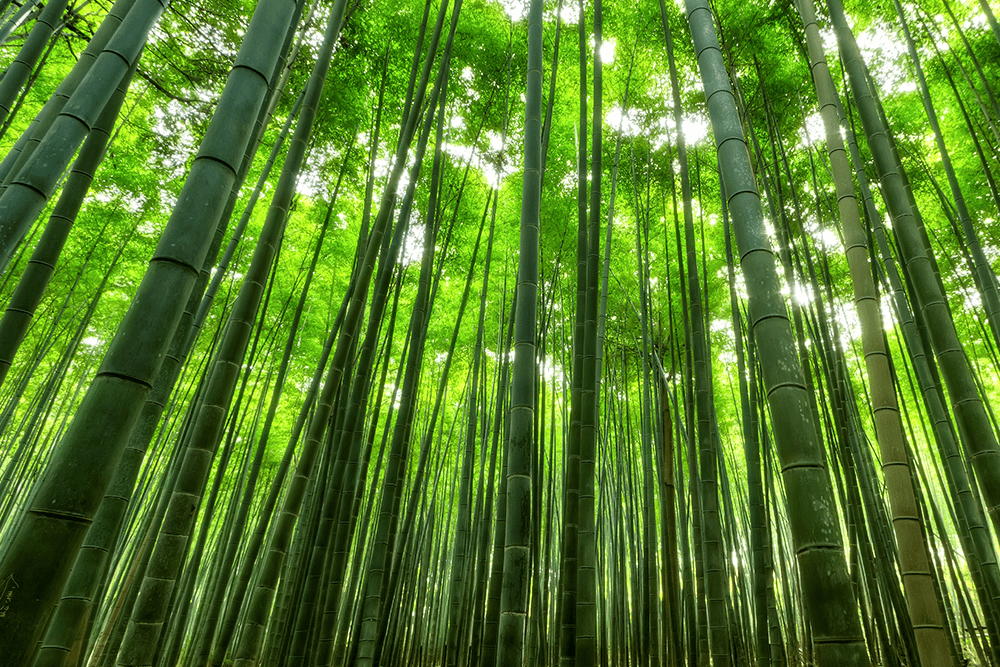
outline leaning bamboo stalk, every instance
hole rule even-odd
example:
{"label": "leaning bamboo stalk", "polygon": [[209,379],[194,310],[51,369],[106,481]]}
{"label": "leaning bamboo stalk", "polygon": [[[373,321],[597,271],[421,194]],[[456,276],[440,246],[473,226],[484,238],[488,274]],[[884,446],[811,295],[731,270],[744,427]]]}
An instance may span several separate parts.
{"label": "leaning bamboo stalk", "polygon": [[719,157],[747,287],[751,328],[762,362],[763,378],[771,408],[772,426],[781,462],[792,537],[802,578],[803,598],[815,646],[814,655],[818,665],[868,665],[857,605],[847,569],[831,485],[821,444],[816,439],[816,432],[786,310],[780,291],[773,255],[764,228],[761,207],[743,131],[717,39],[711,11],[703,0],[687,0],[686,5]]}
{"label": "leaning bamboo stalk", "polygon": [[[216,122],[211,126],[153,260],[91,386],[65,437],[58,445],[35,500],[3,560],[0,577],[17,573],[23,595],[17,610],[4,618],[0,655],[18,665],[44,629],[44,621],[67,578],[73,560],[156,375],[208,249],[224,202],[217,193],[229,192],[253,128],[253,120],[267,92],[267,86],[294,4],[285,0],[271,0],[258,6],[215,115]],[[149,19],[160,14],[150,10]]]}
{"label": "leaning bamboo stalk", "polygon": [[880,448],[882,469],[890,500],[892,523],[899,549],[898,554],[909,614],[915,633],[921,662],[930,665],[952,664],[939,601],[933,587],[924,534],[914,495],[889,360],[882,333],[882,320],[868,259],[867,236],[861,224],[849,163],[840,132],[840,123],[835,100],[836,90],[828,69],[811,0],[799,0],[798,7],[805,29],[810,62],[825,130],[826,146],[835,182],[840,219],[842,223],[856,306],[862,330],[862,346],[871,392],[877,441]]}

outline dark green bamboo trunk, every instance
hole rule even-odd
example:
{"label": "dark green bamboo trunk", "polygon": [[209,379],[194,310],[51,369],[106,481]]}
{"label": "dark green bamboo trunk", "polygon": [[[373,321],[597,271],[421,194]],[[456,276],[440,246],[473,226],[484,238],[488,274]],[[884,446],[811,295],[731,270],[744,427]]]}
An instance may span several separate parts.
{"label": "dark green bamboo trunk", "polygon": [[[212,127],[192,168],[193,177],[162,237],[161,250],[152,262],[100,370],[50,464],[33,508],[28,512],[0,567],[4,577],[16,574],[25,595],[20,610],[5,615],[2,653],[16,665],[44,629],[44,620],[66,580],[85,531],[114,470],[135,420],[156,374],[205,255],[223,205],[216,193],[230,190],[268,83],[293,6],[277,0],[259,6],[245,42],[255,46],[240,55],[216,114],[220,120]],[[274,48],[258,50],[257,43],[274,43]],[[242,97],[237,100],[231,90],[239,90]],[[162,7],[147,17],[155,19]],[[52,548],[39,547],[54,540]],[[134,29],[145,34],[147,27]]]}
{"label": "dark green bamboo trunk", "polygon": [[896,159],[866,80],[855,42],[838,0],[830,0],[830,7],[851,84],[851,88],[870,146],[882,186],[882,190],[907,272],[912,280],[916,303],[928,323],[930,337],[953,408],[956,419],[967,436],[970,462],[974,469],[995,530],[1000,530],[1000,450],[994,430],[975,382],[935,270],[934,259],[922,237],[914,207],[910,204],[901,166]]}
{"label": "dark green bamboo trunk", "polygon": [[0,125],[8,119],[18,93],[28,80],[31,73],[56,29],[56,24],[66,8],[69,0],[57,0],[48,2],[36,21],[32,29],[12,63],[7,67],[0,85]]}
{"label": "dark green bamboo trunk", "polygon": [[119,83],[142,52],[147,36],[166,7],[167,0],[137,0],[109,41],[107,49],[98,56],[89,72],[60,111],[51,128],[23,169],[17,171],[0,197],[0,270],[5,270],[16,249],[43,208],[76,151],[113,95]]}
{"label": "dark green bamboo trunk", "polygon": [[779,289],[773,255],[764,232],[760,200],[753,178],[747,147],[717,40],[712,14],[705,2],[689,0],[686,5],[715,138],[746,282],[751,327],[763,366],[763,378],[772,412],[772,423],[780,457],[793,540],[796,548],[805,605],[815,646],[814,655],[818,665],[868,665],[856,600],[850,584],[829,477],[810,409],[786,311]]}
{"label": "dark green bamboo trunk", "polygon": [[532,548],[538,548],[530,543],[533,508],[531,462],[534,445],[535,381],[537,372],[535,354],[536,317],[538,297],[538,257],[541,196],[542,50],[542,0],[532,0],[529,7],[528,52],[523,175],[518,270],[516,293],[517,309],[514,328],[514,358],[511,375],[510,431],[506,459],[506,514],[503,571],[503,589],[501,597],[497,666],[516,667],[522,665],[531,579],[530,567]]}

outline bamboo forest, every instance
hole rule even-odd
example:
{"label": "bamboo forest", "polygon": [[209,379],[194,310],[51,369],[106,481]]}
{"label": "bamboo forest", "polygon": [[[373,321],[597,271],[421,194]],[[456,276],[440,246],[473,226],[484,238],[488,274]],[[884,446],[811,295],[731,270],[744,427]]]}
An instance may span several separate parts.
{"label": "bamboo forest", "polygon": [[1000,667],[1000,26],[991,0],[0,0],[0,667]]}

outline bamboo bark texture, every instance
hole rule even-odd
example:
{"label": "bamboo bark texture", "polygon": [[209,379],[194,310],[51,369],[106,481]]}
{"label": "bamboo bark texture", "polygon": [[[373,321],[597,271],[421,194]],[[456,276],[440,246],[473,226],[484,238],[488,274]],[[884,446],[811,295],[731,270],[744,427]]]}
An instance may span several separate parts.
{"label": "bamboo bark texture", "polygon": [[800,572],[800,583],[814,643],[814,658],[818,666],[859,666],[869,664],[858,608],[843,549],[838,516],[823,451],[817,435],[785,305],[781,295],[773,254],[765,232],[760,198],[754,178],[746,142],[717,37],[712,12],[705,0],[687,0],[685,4],[711,121],[748,294],[750,326],[761,360],[764,382],[784,485],[792,538]]}
{"label": "bamboo bark texture", "polygon": [[876,433],[881,455],[882,469],[889,496],[893,528],[896,536],[902,578],[921,662],[928,665],[950,665],[954,658],[950,653],[940,603],[934,588],[926,542],[912,485],[912,478],[882,325],[882,319],[868,258],[867,235],[861,223],[848,157],[841,138],[835,87],[826,62],[812,0],[799,0],[798,6],[805,30],[811,68],[825,130],[826,146],[832,169],[854,291],[854,299],[862,329],[862,344],[869,381]]}
{"label": "bamboo bark texture", "polygon": [[541,189],[541,141],[543,57],[542,0],[531,0],[528,17],[528,51],[522,195],[518,271],[516,294],[517,307],[514,326],[514,359],[511,376],[510,433],[507,445],[506,470],[506,518],[504,544],[503,585],[501,596],[497,662],[498,667],[520,667],[524,659],[524,641],[531,581],[532,543],[532,451],[535,446],[535,380],[537,375],[535,345],[538,286],[538,259]]}
{"label": "bamboo bark texture", "polygon": [[[12,578],[18,582],[18,592],[0,626],[0,659],[6,665],[22,665],[44,628],[44,620],[58,598],[78,550],[157,373],[203,261],[225,201],[217,193],[227,193],[234,180],[270,77],[295,3],[290,0],[268,0],[258,5],[215,115],[158,248],[98,372],[53,456],[0,566],[0,579]],[[131,29],[145,33],[158,11],[143,12],[143,23]],[[112,72],[128,64],[112,53],[121,64],[110,68]],[[121,30],[130,26],[131,12]],[[74,110],[71,103],[63,114]]]}

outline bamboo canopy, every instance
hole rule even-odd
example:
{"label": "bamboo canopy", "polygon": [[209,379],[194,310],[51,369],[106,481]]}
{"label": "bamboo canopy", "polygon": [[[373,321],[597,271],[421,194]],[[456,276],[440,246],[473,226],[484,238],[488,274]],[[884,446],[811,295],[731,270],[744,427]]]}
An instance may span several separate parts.
{"label": "bamboo canopy", "polygon": [[455,667],[1000,666],[1000,431],[994,406],[1000,398],[1000,168],[1000,29],[990,0],[894,0],[890,3],[546,0],[0,0],[0,667],[432,666]]}

